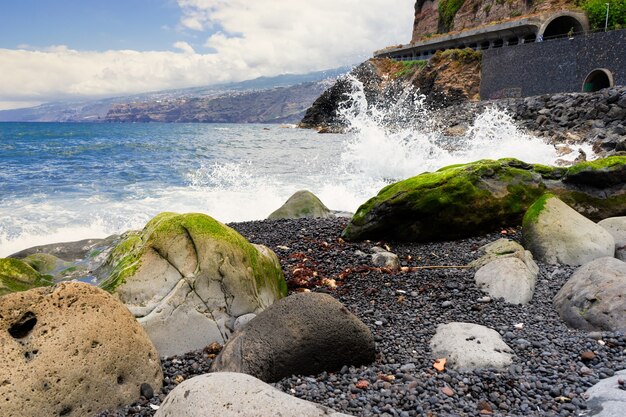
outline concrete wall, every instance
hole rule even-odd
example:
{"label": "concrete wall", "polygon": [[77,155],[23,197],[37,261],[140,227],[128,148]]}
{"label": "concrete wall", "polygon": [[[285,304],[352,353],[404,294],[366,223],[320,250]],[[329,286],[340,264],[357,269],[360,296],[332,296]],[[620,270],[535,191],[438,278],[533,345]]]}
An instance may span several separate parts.
{"label": "concrete wall", "polygon": [[544,42],[526,44],[483,51],[481,90],[481,100],[511,97],[524,97],[552,93],[582,91],[584,81],[588,74],[595,69],[606,68],[613,74],[615,85],[626,85],[626,30],[607,32],[575,37],[571,40],[566,38]]}

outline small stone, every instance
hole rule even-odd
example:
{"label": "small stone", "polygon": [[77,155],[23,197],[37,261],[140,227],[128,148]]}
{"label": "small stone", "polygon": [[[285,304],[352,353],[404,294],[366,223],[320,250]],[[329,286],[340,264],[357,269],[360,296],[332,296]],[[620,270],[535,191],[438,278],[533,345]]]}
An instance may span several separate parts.
{"label": "small stone", "polygon": [[592,361],[594,358],[595,360],[596,355],[594,352],[590,351],[583,351],[580,356],[582,361]]}
{"label": "small stone", "polygon": [[147,383],[142,383],[140,387],[140,393],[145,399],[149,400],[153,398],[154,396],[154,391],[151,385]]}
{"label": "small stone", "polygon": [[381,321],[375,321],[375,322],[374,324],[378,326],[382,326],[383,324],[383,322]]}
{"label": "small stone", "polygon": [[174,383],[178,384],[177,385],[183,382],[184,381],[184,377],[181,375],[177,375],[174,379]]}
{"label": "small stone", "polygon": [[478,409],[480,414],[491,414],[493,413],[493,409],[489,402],[485,401],[480,401],[478,404]]}
{"label": "small stone", "polygon": [[445,301],[440,305],[445,308],[450,307],[451,307],[453,303],[450,301]]}
{"label": "small stone", "polygon": [[480,303],[489,303],[493,300],[489,297],[482,297],[477,300]]}
{"label": "small stone", "polygon": [[356,388],[361,389],[367,389],[369,386],[369,382],[365,380],[360,380],[355,384]]}
{"label": "small stone", "polygon": [[455,393],[450,387],[446,386],[444,388],[443,386],[440,390],[442,393],[449,397],[453,397],[455,394]]}

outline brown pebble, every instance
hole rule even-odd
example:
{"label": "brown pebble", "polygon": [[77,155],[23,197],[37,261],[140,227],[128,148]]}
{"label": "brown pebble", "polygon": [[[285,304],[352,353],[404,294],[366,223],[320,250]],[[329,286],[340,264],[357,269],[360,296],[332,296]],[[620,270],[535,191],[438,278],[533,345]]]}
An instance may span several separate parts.
{"label": "brown pebble", "polygon": [[590,351],[583,351],[580,356],[583,361],[590,361],[594,359],[595,359],[596,355],[594,352]]}
{"label": "brown pebble", "polygon": [[486,401],[481,401],[476,405],[478,406],[479,414],[484,415],[488,415],[493,414],[493,409],[490,403]]}
{"label": "brown pebble", "polygon": [[455,395],[455,393],[450,387],[446,386],[440,389],[442,393],[449,397],[451,397]]}

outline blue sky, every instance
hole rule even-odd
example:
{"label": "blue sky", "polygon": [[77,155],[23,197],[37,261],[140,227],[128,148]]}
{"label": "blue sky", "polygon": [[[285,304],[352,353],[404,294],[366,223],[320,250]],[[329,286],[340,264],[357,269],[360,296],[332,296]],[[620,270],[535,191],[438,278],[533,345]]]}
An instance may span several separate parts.
{"label": "blue sky", "polygon": [[374,50],[408,41],[411,36],[414,0],[26,0],[0,0],[0,110],[31,106],[50,101],[100,98],[127,95],[151,91],[210,85],[289,73],[305,73],[356,64],[370,57]]}
{"label": "blue sky", "polygon": [[0,48],[10,49],[28,45],[41,48],[53,45],[65,45],[72,49],[105,51],[111,49],[131,49],[140,51],[159,50],[176,50],[172,45],[177,41],[185,40],[192,44],[199,41],[198,35],[180,27],[181,9],[175,1],[168,0],[14,0],[4,2],[0,7]]}

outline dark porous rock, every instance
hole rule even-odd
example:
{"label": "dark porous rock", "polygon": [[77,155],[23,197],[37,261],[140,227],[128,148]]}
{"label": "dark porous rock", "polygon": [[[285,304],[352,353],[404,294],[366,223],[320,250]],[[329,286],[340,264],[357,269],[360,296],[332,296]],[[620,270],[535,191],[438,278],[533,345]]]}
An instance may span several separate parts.
{"label": "dark porous rock", "polygon": [[532,165],[511,158],[496,160],[483,160],[463,165],[455,165],[443,168],[433,173],[424,173],[412,178],[389,185],[360,207],[343,233],[343,237],[352,241],[368,239],[390,239],[404,241],[426,241],[454,239],[492,231],[506,225],[519,225],[527,208],[548,189],[577,211],[595,220],[619,215],[626,212],[626,157],[614,156],[590,162],[579,163],[565,170],[541,165]]}
{"label": "dark porous rock", "polygon": [[569,325],[575,328],[591,331],[603,330],[608,331],[626,331],[626,297],[626,263],[614,258],[607,257],[595,260],[579,268],[557,294],[554,299],[554,306],[563,320]]}
{"label": "dark porous rock", "polygon": [[329,295],[318,293],[299,293],[275,303],[249,322],[247,326],[233,336],[213,363],[212,370],[219,372],[237,372],[246,373],[267,382],[273,382],[294,374],[312,374],[324,371],[336,371],[347,365],[360,365],[372,363],[375,357],[374,339],[369,329],[339,302]]}

